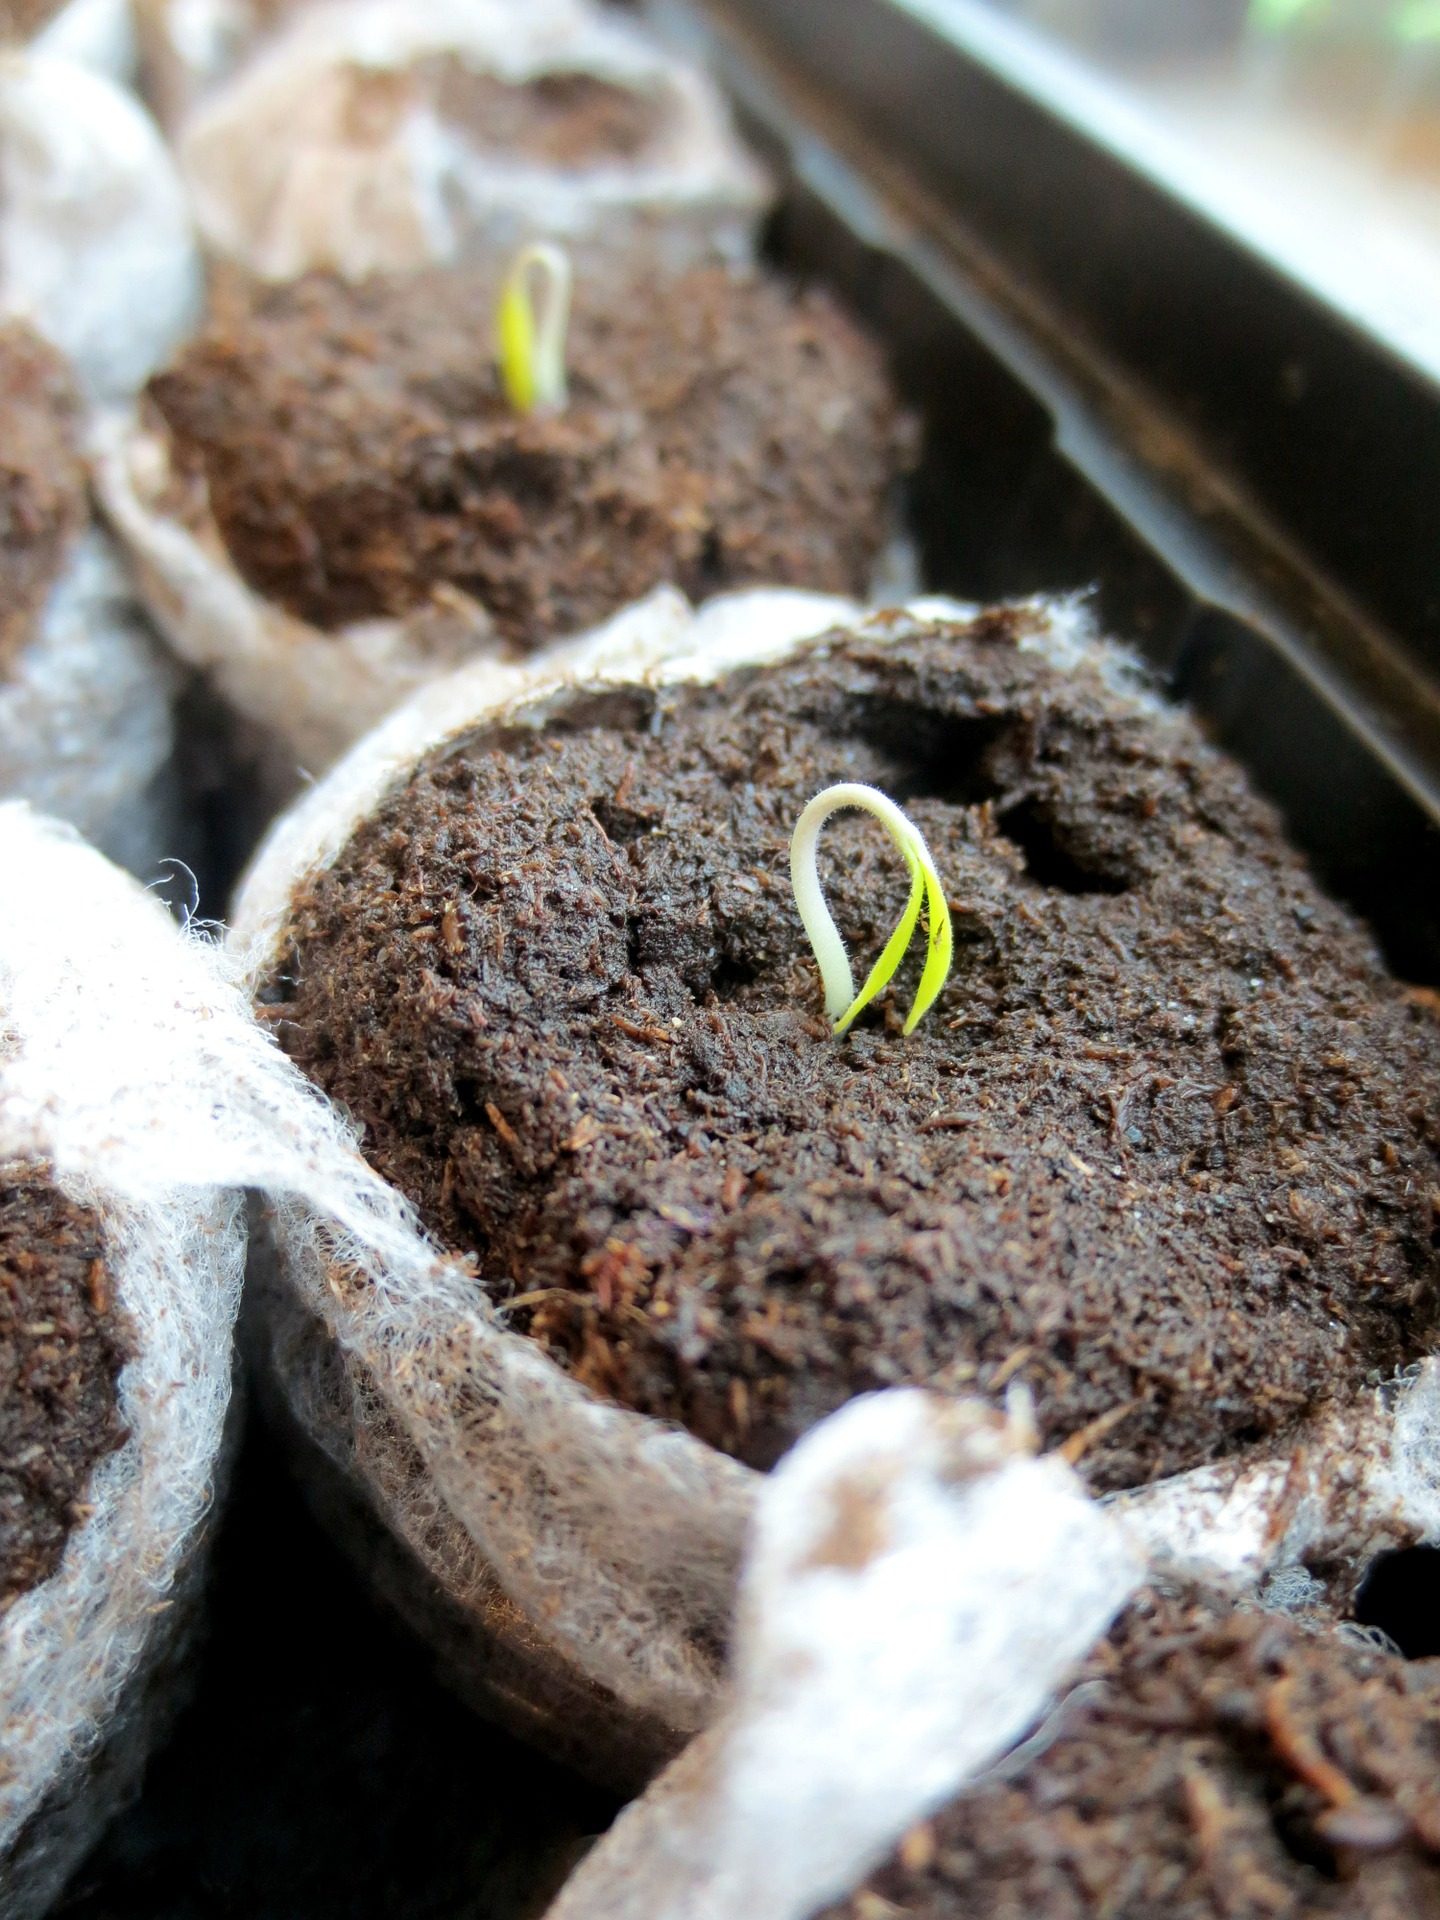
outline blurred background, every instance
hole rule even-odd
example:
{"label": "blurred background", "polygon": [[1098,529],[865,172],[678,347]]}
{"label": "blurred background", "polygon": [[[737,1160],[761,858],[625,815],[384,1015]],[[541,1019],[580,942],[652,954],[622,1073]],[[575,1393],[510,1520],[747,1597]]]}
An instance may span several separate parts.
{"label": "blurred background", "polygon": [[987,15],[998,56],[1041,69],[1069,106],[1153,173],[1432,375],[1440,369],[1440,0],[973,0],[911,0],[912,9],[942,23],[947,15],[983,32]]}

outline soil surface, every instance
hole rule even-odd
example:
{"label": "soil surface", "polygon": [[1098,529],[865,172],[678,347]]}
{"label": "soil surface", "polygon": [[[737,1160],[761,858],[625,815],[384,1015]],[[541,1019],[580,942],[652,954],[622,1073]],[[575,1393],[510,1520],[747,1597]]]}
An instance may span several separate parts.
{"label": "soil surface", "polygon": [[1415,1920],[1440,1914],[1440,1661],[1409,1663],[1257,1611],[1231,1612],[1221,1600],[1146,1596],[1132,1608],[1080,1674],[1081,1687],[1050,1723],[1053,1742],[1022,1771],[982,1784],[908,1836],[895,1856],[856,1897],[828,1910],[822,1920],[1185,1920]]}
{"label": "soil surface", "polygon": [[0,675],[27,638],[63,563],[68,545],[88,516],[85,475],[78,451],[79,398],[61,356],[27,328],[18,323],[0,323]]}
{"label": "soil surface", "polygon": [[[1145,703],[1089,667],[1069,674],[1024,643],[1036,617],[1009,611],[957,628],[886,617],[887,639],[835,636],[794,660],[705,688],[598,696],[548,732],[482,736],[434,755],[299,898],[286,962],[261,998],[282,1045],[365,1124],[367,1154],[449,1246],[475,1251],[491,1297],[590,1386],[761,1466],[856,1392],[906,1381],[998,1395],[1012,1379],[1032,1386],[1041,1426],[1102,1487],[1136,1484],[1277,1430],[1334,1391],[1429,1349],[1436,1324],[1440,1029],[1428,1000],[1389,980],[1365,931],[1318,890],[1269,809],[1185,718]],[[939,1003],[908,1040],[899,1031],[920,964],[916,951],[885,1004],[835,1042],[789,887],[787,839],[805,801],[836,780],[869,781],[902,802],[928,838],[955,916],[956,965]],[[827,826],[821,873],[862,977],[903,907],[907,875],[882,828],[856,813]]]}
{"label": "soil surface", "polygon": [[585,72],[551,71],[525,83],[509,83],[494,74],[476,72],[456,58],[440,58],[417,63],[416,73],[444,120],[462,130],[469,145],[510,162],[569,169],[636,159],[661,129],[663,109],[653,97]]}
{"label": "soil surface", "polygon": [[639,283],[585,281],[577,290],[569,356],[571,400],[561,415],[518,417],[503,398],[493,363],[494,277],[444,271],[347,285],[319,275],[245,299],[232,287],[204,332],[149,389],[172,432],[176,458],[175,512],[195,518],[207,500],[237,568],[253,588],[322,629],[381,615],[400,616],[459,591],[485,606],[504,640],[525,648],[592,624],[666,579],[695,596],[760,581],[860,593],[888,532],[892,485],[911,447],[875,349],[826,298],[713,269]]}
{"label": "soil surface", "polygon": [[130,1353],[127,1329],[111,1295],[102,1228],[95,1214],[68,1201],[40,1173],[10,1171],[0,1175],[0,1612],[55,1571],[71,1528],[83,1517],[86,1490],[94,1466],[127,1438],[117,1404],[117,1378]]}

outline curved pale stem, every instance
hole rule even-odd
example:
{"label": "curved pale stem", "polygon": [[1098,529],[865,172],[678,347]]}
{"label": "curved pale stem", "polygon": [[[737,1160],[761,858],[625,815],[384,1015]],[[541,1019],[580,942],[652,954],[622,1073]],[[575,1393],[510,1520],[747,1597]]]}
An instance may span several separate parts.
{"label": "curved pale stem", "polygon": [[[534,243],[522,249],[513,259],[502,285],[496,315],[498,362],[503,388],[512,406],[521,414],[562,409],[568,398],[565,357],[573,276],[570,259],[561,247],[548,243]],[[539,278],[539,300],[532,295],[532,282]]]}
{"label": "curved pale stem", "polygon": [[[898,806],[878,789],[859,783],[843,783],[827,789],[808,803],[793,831],[790,854],[791,876],[796,904],[819,966],[827,1011],[837,1035],[844,1034],[857,1016],[889,983],[909,947],[924,904],[928,920],[927,958],[903,1031],[908,1035],[935,1001],[949,973],[953,954],[953,932],[943,888],[922,833]],[[845,809],[865,810],[884,825],[904,859],[911,876],[911,889],[904,913],[857,996],[848,953],[825,900],[818,873],[817,854],[820,830],[831,815]]]}

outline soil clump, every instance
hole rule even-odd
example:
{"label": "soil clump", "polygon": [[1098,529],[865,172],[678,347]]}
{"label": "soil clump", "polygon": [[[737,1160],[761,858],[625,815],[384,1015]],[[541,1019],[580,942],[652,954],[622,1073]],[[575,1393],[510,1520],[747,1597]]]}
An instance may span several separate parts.
{"label": "soil clump", "polygon": [[192,521],[206,500],[234,564],[251,588],[326,631],[369,618],[400,617],[462,593],[485,608],[503,640],[521,649],[583,630],[666,580],[695,597],[759,582],[861,595],[890,532],[894,485],[913,443],[874,347],[826,297],[705,267],[675,278],[587,280],[577,290],[569,353],[570,400],[561,413],[519,416],[503,396],[492,355],[493,275],[442,271],[348,284],[320,274],[245,298],[232,286],[204,331],[148,390],[173,436],[175,513]]}
{"label": "soil clump", "polygon": [[[1436,1322],[1440,1030],[1426,1001],[1389,978],[1364,928],[1322,893],[1238,768],[1204,744],[1192,721],[1119,685],[1114,669],[1053,663],[1032,613],[1010,609],[953,627],[888,616],[888,634],[834,635],[786,662],[701,687],[597,695],[541,734],[519,727],[450,744],[393,793],[296,901],[285,958],[260,998],[282,1046],[364,1125],[366,1154],[448,1246],[475,1253],[478,1279],[515,1325],[600,1394],[666,1419],[759,1468],[853,1394],[905,1382],[998,1396],[1013,1379],[1033,1388],[1041,1430],[1101,1488],[1140,1484],[1277,1432],[1330,1396],[1430,1350]],[[912,1037],[899,1036],[920,957],[843,1043],[831,1039],[788,879],[787,839],[806,800],[836,780],[874,783],[904,805],[928,838],[954,913],[957,963],[938,1004]],[[882,828],[855,813],[826,828],[821,873],[861,977],[901,913],[909,879]]]}

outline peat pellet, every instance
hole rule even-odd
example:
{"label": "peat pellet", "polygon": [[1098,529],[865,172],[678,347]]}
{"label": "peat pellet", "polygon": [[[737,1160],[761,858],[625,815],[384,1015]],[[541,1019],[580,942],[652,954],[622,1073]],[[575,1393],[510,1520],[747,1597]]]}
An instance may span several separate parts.
{"label": "peat pellet", "polygon": [[[224,1486],[233,1332],[246,1240],[241,1188],[176,1170],[198,1131],[176,1120],[201,1051],[218,1034],[226,992],[205,956],[189,949],[161,904],[62,827],[13,802],[0,805],[0,857],[10,908],[0,919],[0,1909],[12,1920],[47,1912],[110,1817],[136,1793],[147,1756],[184,1700],[199,1621],[207,1529]],[[25,902],[71,902],[65,912],[26,911]],[[201,1097],[213,1107],[216,1087],[206,1076]]]}
{"label": "peat pellet", "polygon": [[[1428,1351],[1435,1325],[1434,1171],[1440,1039],[1430,1007],[1387,976],[1367,933],[1318,889],[1268,807],[1186,718],[1114,679],[1098,658],[1058,664],[1024,610],[825,640],[788,661],[706,687],[639,689],[566,724],[448,742],[423,759],[300,893],[262,1000],[279,1042],[363,1127],[366,1154],[446,1246],[476,1257],[476,1291],[586,1387],[763,1469],[813,1423],[857,1393],[901,1383],[1000,1396],[1013,1381],[1031,1389],[1044,1442],[1065,1447],[1097,1489],[1139,1485],[1283,1430],[1339,1392]],[[814,966],[789,893],[786,840],[805,801],[836,779],[867,781],[901,800],[925,833],[954,910],[957,963],[938,1005],[914,1034],[899,1036],[904,990],[838,1043],[819,1020]],[[904,903],[906,875],[884,833],[857,814],[830,827],[826,876],[835,917],[860,955],[878,951]]]}
{"label": "peat pellet", "polygon": [[894,533],[898,482],[911,461],[915,434],[890,385],[878,347],[823,294],[715,266],[661,276],[630,263],[578,274],[568,346],[568,399],[562,408],[520,414],[501,388],[493,331],[500,271],[443,271],[349,283],[321,274],[252,296],[231,287],[200,335],[149,388],[146,427],[104,463],[104,497],[136,560],[150,607],[180,653],[207,670],[237,708],[271,736],[281,762],[318,769],[407,693],[475,653],[529,653],[576,635],[663,583],[696,598],[759,583],[863,596]]}
{"label": "peat pellet", "polygon": [[539,236],[555,236],[597,258],[641,251],[658,266],[749,257],[770,190],[763,172],[739,141],[715,82],[618,12],[589,0],[534,0],[519,10],[508,0],[330,0],[324,6],[287,0],[243,0],[233,8],[233,35],[205,37],[188,30],[181,0],[145,0],[140,23],[147,89],[170,128],[206,247],[252,274],[278,282],[318,268],[358,279],[373,273],[490,259]]}
{"label": "peat pellet", "polygon": [[[277,823],[238,898],[234,934],[265,1025],[329,1100],[276,1167],[255,1316],[266,1373],[318,1502],[367,1574],[432,1641],[467,1698],[613,1784],[638,1785],[719,1707],[738,1567],[764,1473],[792,1442],[859,1393],[909,1384],[1011,1405],[1099,1491],[1200,1468],[1204,1481],[1163,1487],[1135,1522],[1160,1563],[1253,1586],[1310,1545],[1348,1573],[1432,1524],[1414,1449],[1426,1445],[1434,1377],[1381,1384],[1429,1348],[1435,1319],[1431,1184],[1438,1037],[1428,1002],[1389,978],[1364,928],[1322,893],[1247,780],[1065,601],[974,613],[942,601],[875,616],[795,592],[744,592],[691,612],[661,592],[537,667],[477,660],[400,710]],[[868,781],[904,807],[929,844],[954,926],[954,971],[922,1023],[903,1034],[920,955],[838,1041],[789,887],[790,832],[819,788]],[[867,966],[901,916],[909,875],[877,821],[840,814],[820,845],[820,877],[857,966]],[[1236,1510],[1211,1552],[1202,1525],[1234,1465]]]}
{"label": "peat pellet", "polygon": [[0,227],[0,315],[29,323],[64,354],[89,402],[123,406],[176,348],[200,315],[201,273],[186,196],[160,133],[132,92],[104,74],[126,64],[131,43],[125,0],[71,0],[29,48],[7,51],[0,73],[0,157],[6,185]]}
{"label": "peat pellet", "polygon": [[175,846],[178,779],[174,763],[177,675],[138,611],[120,559],[92,517],[84,458],[85,408],[72,371],[59,352],[23,323],[0,321],[0,791],[0,797],[21,796],[79,826],[119,860],[140,871]]}
{"label": "peat pellet", "polygon": [[332,634],[351,622],[408,616],[450,592],[482,606],[505,643],[522,650],[583,630],[667,579],[692,597],[747,584],[790,583],[825,592],[862,593],[889,530],[890,489],[909,441],[875,346],[820,292],[797,296],[770,280],[703,268],[659,283],[622,274],[581,279],[569,343],[570,398],[562,412],[519,415],[501,388],[489,326],[499,284],[494,273],[435,273],[350,284],[321,275],[226,306],[148,391],[170,434],[180,497],[205,503],[245,584],[295,617]]}
{"label": "peat pellet", "polygon": [[1027,1759],[1025,1750],[906,1836],[894,1856],[852,1897],[825,1909],[823,1920],[1014,1920],[1042,1914],[1049,1920],[1149,1920],[1160,1911],[1182,1920],[1221,1920],[1261,1913],[1273,1920],[1408,1920],[1440,1912],[1440,1802],[1435,1779],[1435,1729],[1440,1710],[1440,1670],[1348,1641],[1335,1630],[1311,1631],[1273,1614],[1233,1609],[1214,1595],[1149,1593],[1136,1602],[1084,1667]]}
{"label": "peat pellet", "polygon": [[4,421],[4,464],[0,471],[0,674],[13,669],[16,655],[34,627],[67,559],[69,548],[89,518],[85,471],[79,448],[83,425],[80,395],[59,354],[23,323],[0,323],[0,407]]}
{"label": "peat pellet", "polygon": [[199,310],[199,265],[181,188],[159,134],[131,93],[78,62],[101,51],[112,29],[129,39],[125,6],[76,2],[57,11],[37,44],[47,48],[62,34],[69,58],[31,50],[8,52],[0,66],[0,167],[6,184],[0,212],[0,799],[15,795],[77,826],[110,856],[148,875],[161,857],[192,851],[182,820],[174,708],[181,677],[140,610],[129,571],[91,508],[89,460],[97,415],[128,402],[184,336]]}
{"label": "peat pellet", "polygon": [[100,1219],[93,1209],[76,1205],[54,1186],[41,1166],[21,1166],[0,1170],[0,1614],[54,1572],[72,1527],[84,1515],[89,1477],[99,1461],[123,1443],[127,1433],[117,1405],[117,1379],[134,1342],[114,1295],[114,1281]]}
{"label": "peat pellet", "polygon": [[[1273,1613],[1191,1585],[1154,1583],[1134,1595],[1087,1657],[1067,1660],[1025,1733],[979,1759],[976,1721],[997,1698],[1014,1708],[1053,1652],[1053,1637],[1032,1639],[1021,1669],[996,1686],[991,1604],[1015,1624],[1060,1605],[1095,1573],[1093,1548],[1043,1568],[1012,1497],[1005,1544],[1029,1555],[1028,1577],[1001,1601],[985,1583],[992,1546],[975,1527],[949,1576],[889,1588],[885,1611],[899,1647],[925,1646],[924,1660],[865,1647],[865,1613],[835,1604],[846,1583],[862,1584],[899,1546],[904,1529],[880,1530],[868,1563],[795,1557],[794,1574],[815,1579],[818,1560],[830,1590],[804,1613],[773,1593],[762,1608],[750,1567],[737,1628],[736,1670],[723,1713],[598,1841],[547,1912],[547,1920],[651,1920],[682,1911],[752,1914],[766,1920],[1102,1920],[1342,1920],[1413,1920],[1440,1912],[1440,1804],[1433,1769],[1440,1668],[1434,1660],[1408,1663],[1345,1624]],[[808,1454],[845,1427],[909,1396],[887,1394],[856,1405],[815,1432],[766,1484],[760,1521]],[[979,1588],[953,1651],[927,1638],[925,1624],[974,1578]],[[873,1451],[847,1485],[882,1503],[893,1483]],[[766,1620],[780,1620],[784,1663],[763,1663]],[[839,1619],[849,1626],[854,1657],[820,1650]],[[810,1513],[790,1511],[787,1532],[804,1540]],[[810,1507],[833,1526],[833,1510],[817,1487]]]}

